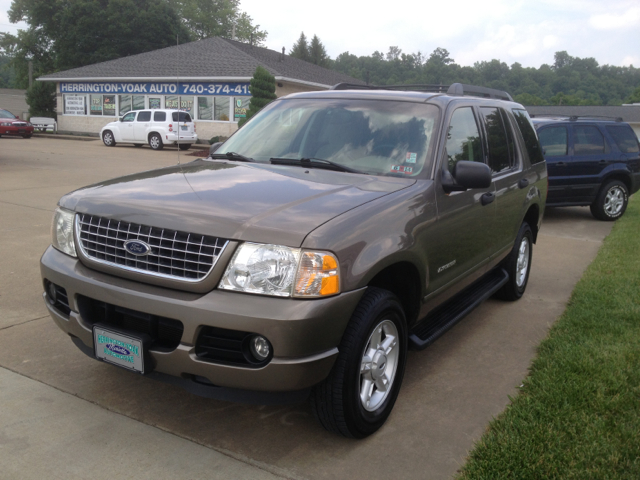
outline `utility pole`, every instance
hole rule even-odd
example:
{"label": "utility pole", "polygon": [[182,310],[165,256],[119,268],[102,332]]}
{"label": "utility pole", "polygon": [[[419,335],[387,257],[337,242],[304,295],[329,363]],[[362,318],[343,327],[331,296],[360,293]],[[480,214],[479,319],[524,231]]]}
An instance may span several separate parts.
{"label": "utility pole", "polygon": [[29,85],[29,89],[32,85],[33,81],[33,64],[32,60],[29,60],[28,65],[28,71]]}

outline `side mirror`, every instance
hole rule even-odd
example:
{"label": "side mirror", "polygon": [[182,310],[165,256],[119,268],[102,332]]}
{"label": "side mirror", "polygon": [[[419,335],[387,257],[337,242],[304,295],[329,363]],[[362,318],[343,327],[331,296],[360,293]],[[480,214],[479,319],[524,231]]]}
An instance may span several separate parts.
{"label": "side mirror", "polygon": [[216,142],[211,145],[209,151],[209,155],[211,155],[216,152],[219,147],[224,143],[222,142]]}
{"label": "side mirror", "polygon": [[443,182],[443,187],[447,193],[454,191],[464,191],[468,189],[473,189],[486,188],[490,187],[492,180],[492,176],[491,169],[485,163],[468,161],[461,160],[456,163],[452,175],[446,170]]}

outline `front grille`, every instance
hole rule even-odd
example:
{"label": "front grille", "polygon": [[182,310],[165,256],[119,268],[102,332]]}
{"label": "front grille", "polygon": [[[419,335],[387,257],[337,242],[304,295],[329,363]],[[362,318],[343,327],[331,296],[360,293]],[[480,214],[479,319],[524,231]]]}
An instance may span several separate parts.
{"label": "front grille", "polygon": [[[190,282],[199,281],[210,272],[227,244],[226,240],[215,237],[147,226],[79,213],[76,217],[76,229],[83,253],[89,257],[103,263],[138,272]],[[151,249],[147,255],[133,255],[123,247],[127,240],[139,240],[149,245]]]}
{"label": "front grille", "polygon": [[100,323],[126,331],[149,335],[152,340],[151,349],[174,350],[179,344],[183,334],[184,326],[180,321],[121,307],[79,295],[78,302],[80,313],[85,322],[92,324]]}
{"label": "front grille", "polygon": [[206,360],[217,363],[242,366],[254,368],[263,366],[270,361],[270,357],[263,361],[256,360],[251,354],[249,350],[249,341],[255,334],[252,333],[207,326],[203,326],[196,341],[195,352],[197,357],[202,360]]}

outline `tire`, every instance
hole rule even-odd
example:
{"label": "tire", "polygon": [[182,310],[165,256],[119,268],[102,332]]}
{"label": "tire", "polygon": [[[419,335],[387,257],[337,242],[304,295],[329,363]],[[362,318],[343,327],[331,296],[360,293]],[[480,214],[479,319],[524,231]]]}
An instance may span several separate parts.
{"label": "tire", "polygon": [[593,216],[597,219],[604,221],[613,221],[621,217],[624,213],[627,207],[629,194],[628,190],[625,184],[618,180],[613,180],[602,187],[597,196],[595,201],[591,204],[590,209]]}
{"label": "tire", "polygon": [[23,138],[28,139],[29,139],[33,136],[31,135],[24,135]]}
{"label": "tire", "polygon": [[112,132],[108,130],[107,130],[103,132],[102,136],[103,142],[106,146],[111,147],[115,146],[116,144],[114,136]]}
{"label": "tire", "polygon": [[527,285],[531,267],[533,236],[532,231],[528,223],[524,222],[521,226],[512,250],[503,263],[503,268],[507,271],[509,278],[507,282],[501,289],[496,292],[495,296],[500,299],[510,301],[514,301],[520,299],[524,293]]}
{"label": "tire", "polygon": [[179,149],[185,151],[183,150],[188,150],[191,146],[191,144],[179,144]]}
{"label": "tire", "polygon": [[[339,347],[339,355],[329,376],[312,390],[311,405],[315,415],[326,430],[352,438],[363,438],[375,432],[383,425],[390,414],[401,386],[406,362],[408,339],[406,321],[403,309],[397,297],[389,291],[373,287],[369,287],[355,310],[345,331]],[[380,390],[377,385],[384,385],[385,379],[388,383]]]}
{"label": "tire", "polygon": [[135,143],[134,146],[135,147],[139,148],[143,146],[143,144],[137,143]]}
{"label": "tire", "polygon": [[163,143],[160,135],[156,133],[152,133],[149,137],[149,143],[150,147],[154,150],[159,150],[163,149]]}

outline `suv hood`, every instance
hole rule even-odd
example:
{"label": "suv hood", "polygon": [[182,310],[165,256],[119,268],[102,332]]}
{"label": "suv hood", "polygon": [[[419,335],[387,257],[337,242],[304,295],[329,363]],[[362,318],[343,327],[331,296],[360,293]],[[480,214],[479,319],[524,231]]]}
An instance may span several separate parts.
{"label": "suv hood", "polygon": [[199,160],[186,164],[127,176],[83,188],[64,196],[60,201],[60,206],[75,211],[133,223],[245,241],[279,244],[295,247],[300,246],[308,233],[333,218],[360,205],[414,184],[415,180],[408,178],[380,177],[306,168],[265,164]]}

